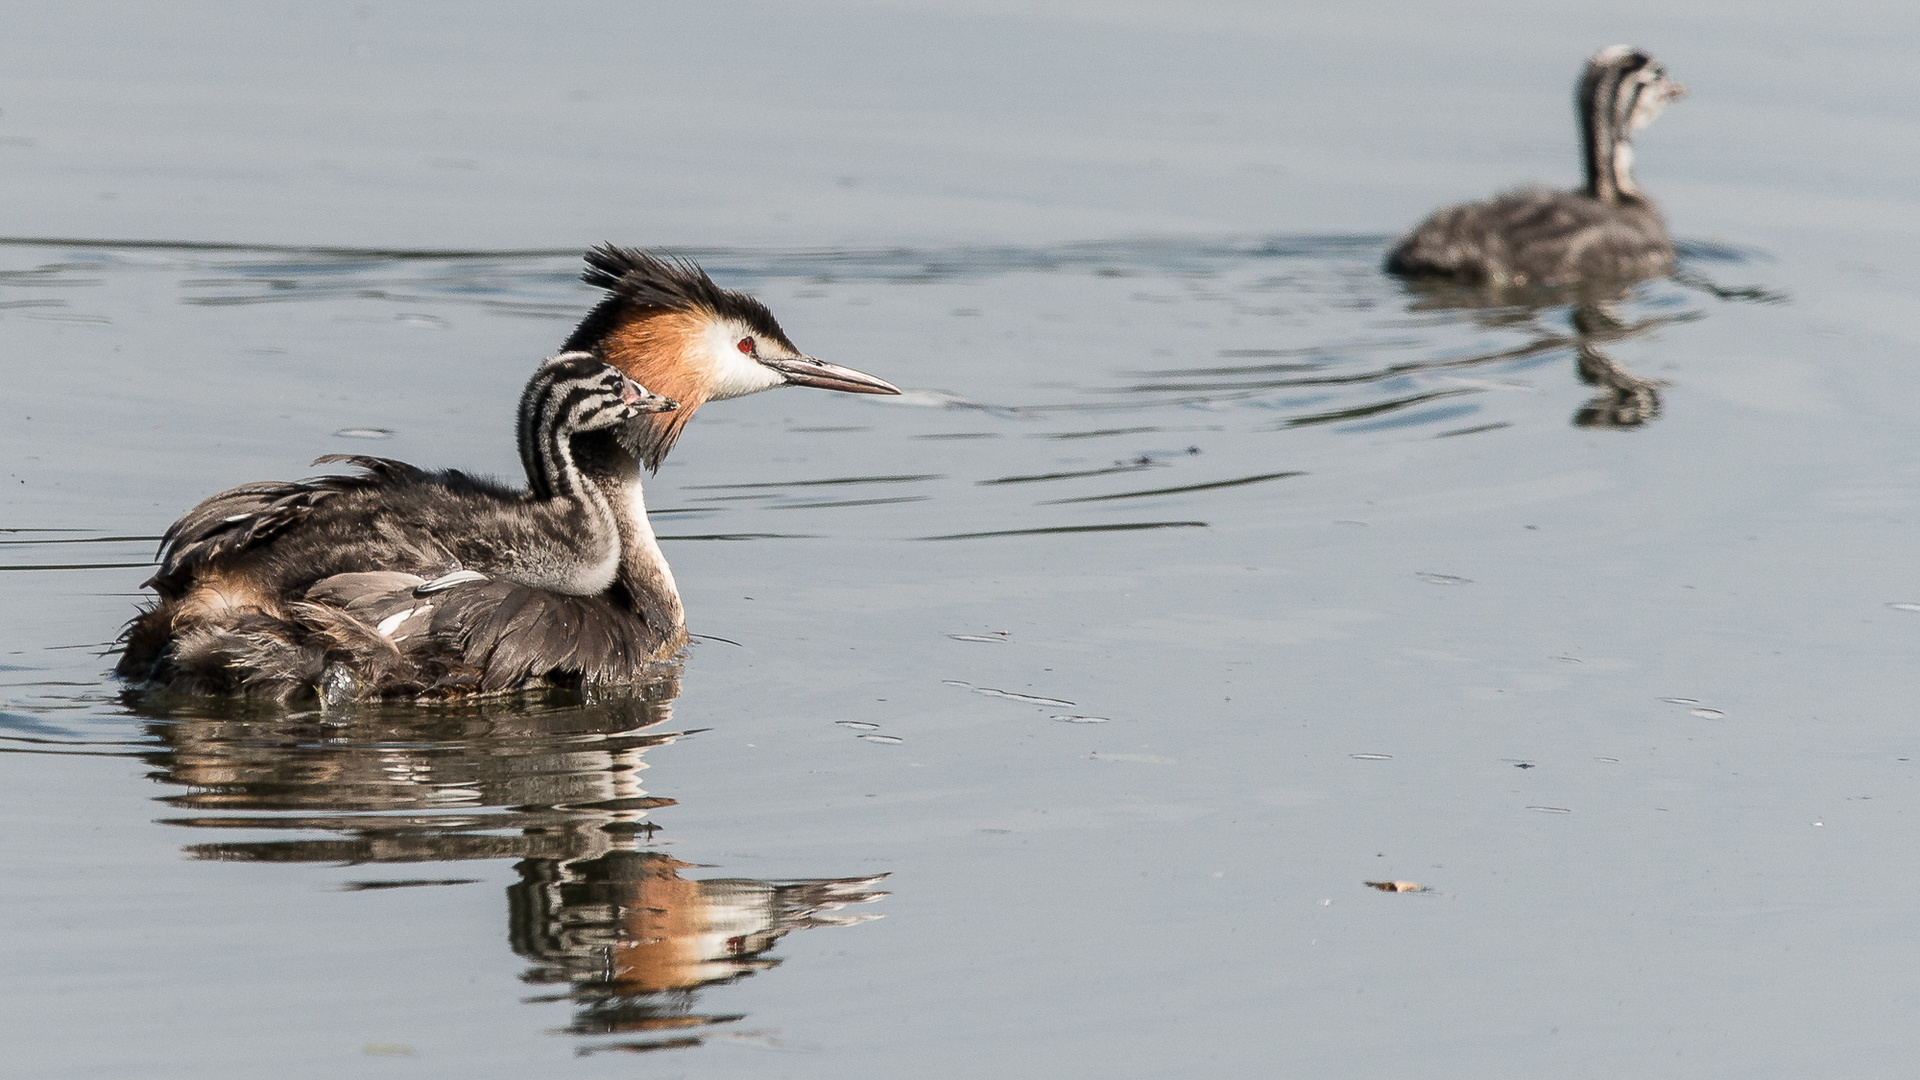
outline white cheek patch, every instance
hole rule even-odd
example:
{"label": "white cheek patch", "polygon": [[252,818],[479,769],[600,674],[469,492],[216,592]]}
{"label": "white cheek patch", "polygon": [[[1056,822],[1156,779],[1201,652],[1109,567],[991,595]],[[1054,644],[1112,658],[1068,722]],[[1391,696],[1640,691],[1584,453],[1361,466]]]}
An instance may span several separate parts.
{"label": "white cheek patch", "polygon": [[1662,113],[1667,103],[1668,95],[1664,86],[1653,84],[1643,89],[1637,101],[1629,123],[1629,130],[1636,133],[1643,129]]}
{"label": "white cheek patch", "polygon": [[783,377],[739,350],[738,344],[742,339],[753,336],[752,332],[737,322],[723,321],[711,325],[702,339],[702,349],[713,379],[707,400],[723,400],[758,392],[784,384]]}

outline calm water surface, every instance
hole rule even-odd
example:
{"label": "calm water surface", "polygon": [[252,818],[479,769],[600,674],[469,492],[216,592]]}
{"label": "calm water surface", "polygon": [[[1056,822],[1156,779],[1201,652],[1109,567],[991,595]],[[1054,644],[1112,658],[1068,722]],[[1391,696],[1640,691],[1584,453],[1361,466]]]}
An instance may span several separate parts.
{"label": "calm water surface", "polygon": [[[376,6],[191,22],[20,15],[0,41],[0,236],[108,236],[102,243],[0,241],[0,789],[6,792],[0,997],[10,1071],[31,1077],[778,1076],[1896,1076],[1911,1067],[1920,974],[1912,837],[1920,812],[1920,568],[1920,274],[1904,8],[1804,24],[1744,7],[1640,12],[1648,36],[1595,14],[1320,17],[1205,5],[1173,30],[1147,6],[1017,13],[985,3],[835,7],[810,20],[779,4],[636,19],[588,4],[540,28],[500,7],[448,27]],[[768,302],[801,347],[907,387],[898,400],[783,390],[705,408],[647,491],[697,637],[678,676],[636,696],[318,711],[129,695],[106,671],[163,527],[205,494],[347,451],[513,476],[512,404],[596,294],[575,281],[584,243],[733,244],[680,250]],[[1443,200],[1570,173],[1569,60],[1620,37],[1645,41],[1696,91],[1644,138],[1642,174],[1688,239],[1680,274],[1615,296],[1486,298],[1410,290],[1376,272],[1390,233]],[[756,72],[812,49],[794,82],[725,84],[707,62],[717,26]],[[575,133],[617,118],[658,136],[576,153]],[[615,40],[648,64],[600,65]]]}
{"label": "calm water surface", "polygon": [[[637,1065],[697,1075],[970,1074],[1155,1075],[1195,1062],[1226,1076],[1284,1068],[1359,1075],[1421,1051],[1501,1073],[1591,1059],[1678,1072],[1818,1061],[1829,1038],[1893,1059],[1915,983],[1901,846],[1920,797],[1910,717],[1915,484],[1904,345],[1822,313],[1821,283],[1756,254],[1696,244],[1681,275],[1602,305],[1466,306],[1377,276],[1382,238],[1281,238],[855,253],[697,252],[716,274],[767,299],[806,349],[885,373],[910,389],[897,401],[784,391],[708,408],[648,492],[700,637],[679,680],[632,699],[286,713],[123,694],[101,652],[134,603],[158,529],[200,495],[247,478],[301,474],[312,456],[349,449],[508,473],[514,387],[590,300],[570,255],[436,257],[23,245],[0,246],[13,370],[4,716],[15,906],[6,1005],[40,1074],[333,1074],[371,1056],[426,1070],[632,1072]],[[1412,880],[1432,891],[1382,896],[1378,880]]]}

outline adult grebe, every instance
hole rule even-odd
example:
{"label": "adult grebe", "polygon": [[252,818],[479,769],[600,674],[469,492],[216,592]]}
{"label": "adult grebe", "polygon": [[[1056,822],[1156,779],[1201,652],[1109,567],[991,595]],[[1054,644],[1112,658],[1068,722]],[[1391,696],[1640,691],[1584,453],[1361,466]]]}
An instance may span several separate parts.
{"label": "adult grebe", "polygon": [[1526,189],[1483,202],[1450,206],[1436,212],[1397,245],[1384,264],[1387,272],[1412,277],[1444,277],[1471,284],[1556,286],[1596,280],[1634,280],[1667,272],[1673,265],[1674,251],[1660,210],[1639,190],[1632,176],[1632,137],[1687,91],[1647,54],[1624,44],[1602,50],[1590,59],[1575,99],[1582,127],[1587,186],[1575,192]]}
{"label": "adult grebe", "polygon": [[[695,266],[605,246],[590,253],[587,280],[609,291],[569,341],[570,351],[543,364],[523,395],[517,436],[529,490],[517,491],[455,472],[430,473],[384,458],[326,457],[362,467],[364,475],[245,485],[209,498],[177,521],[162,540],[162,569],[148,582],[160,599],[128,625],[118,674],[146,685],[185,692],[234,693],[283,700],[319,693],[326,700],[497,692],[538,685],[634,683],[687,642],[678,590],[648,522],[640,485],[640,465],[656,466],[698,404],[790,383],[870,393],[899,393],[883,380],[799,354],[763,304],[720,287]],[[628,376],[641,372],[682,389],[679,402],[645,391]]]}

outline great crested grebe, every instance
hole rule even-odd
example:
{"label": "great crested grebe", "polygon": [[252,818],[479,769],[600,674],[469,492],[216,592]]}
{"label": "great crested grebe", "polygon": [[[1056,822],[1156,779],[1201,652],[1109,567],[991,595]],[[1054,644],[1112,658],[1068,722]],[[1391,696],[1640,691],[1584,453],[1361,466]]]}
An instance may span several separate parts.
{"label": "great crested grebe", "polygon": [[[541,366],[522,397],[517,436],[529,487],[523,492],[453,471],[431,473],[387,459],[331,456],[319,460],[357,465],[363,474],[244,485],[208,498],[172,525],[161,544],[161,569],[148,581],[159,600],[127,625],[118,674],[147,686],[194,693],[236,693],[281,700],[319,694],[324,700],[489,693],[542,685],[634,683],[687,643],[681,598],[645,514],[640,466],[657,467],[692,412],[702,403],[791,383],[882,395],[900,392],[885,381],[800,354],[762,303],[717,285],[695,265],[605,246],[590,252],[585,280],[609,291],[573,334],[564,353]],[[650,381],[676,388],[670,396],[643,389]]]}
{"label": "great crested grebe", "polygon": [[1440,277],[1471,284],[1556,286],[1596,280],[1635,280],[1669,271],[1675,255],[1662,214],[1635,184],[1631,171],[1631,137],[1687,92],[1650,55],[1629,46],[1616,44],[1590,58],[1575,101],[1582,126],[1586,184],[1580,191],[1520,190],[1483,202],[1450,206],[1436,212],[1397,245],[1384,264],[1387,272],[1412,277]]}

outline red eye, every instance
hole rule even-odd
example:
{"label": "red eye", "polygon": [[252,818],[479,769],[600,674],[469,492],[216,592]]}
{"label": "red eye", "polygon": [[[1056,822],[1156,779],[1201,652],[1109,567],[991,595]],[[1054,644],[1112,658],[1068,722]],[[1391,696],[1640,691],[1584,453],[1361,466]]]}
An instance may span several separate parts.
{"label": "red eye", "polygon": [[751,356],[755,349],[755,340],[751,337],[744,337],[737,344],[739,351],[747,355]]}

